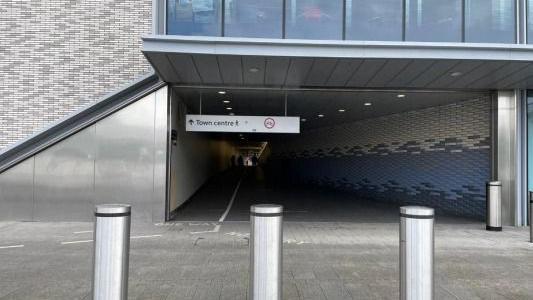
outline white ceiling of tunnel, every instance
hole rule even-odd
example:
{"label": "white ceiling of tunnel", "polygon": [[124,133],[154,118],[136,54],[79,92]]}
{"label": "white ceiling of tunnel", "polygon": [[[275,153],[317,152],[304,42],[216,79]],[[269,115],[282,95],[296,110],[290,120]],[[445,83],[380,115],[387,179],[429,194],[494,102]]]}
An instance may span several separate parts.
{"label": "white ceiling of tunnel", "polygon": [[[385,91],[306,91],[287,91],[287,116],[299,116],[307,121],[302,123],[302,128],[313,128],[377,117],[401,112],[414,110],[488,96],[488,93],[478,92],[415,91],[405,91],[401,92]],[[225,94],[218,94],[219,89],[198,89],[175,87],[174,89],[181,99],[186,103],[190,113],[199,113],[200,91],[202,95],[202,114],[220,114],[225,115],[232,113],[239,115],[285,115],[285,92],[277,90],[256,90],[224,89]],[[231,110],[226,109],[231,106]]]}

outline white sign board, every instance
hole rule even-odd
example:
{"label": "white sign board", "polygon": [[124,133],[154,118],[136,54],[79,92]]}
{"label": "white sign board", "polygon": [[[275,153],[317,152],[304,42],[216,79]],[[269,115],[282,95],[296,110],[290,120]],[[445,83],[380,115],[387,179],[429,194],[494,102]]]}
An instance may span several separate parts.
{"label": "white sign board", "polygon": [[300,133],[300,117],[266,116],[257,116],[203,115],[186,115],[186,131],[195,132],[236,132],[269,133]]}

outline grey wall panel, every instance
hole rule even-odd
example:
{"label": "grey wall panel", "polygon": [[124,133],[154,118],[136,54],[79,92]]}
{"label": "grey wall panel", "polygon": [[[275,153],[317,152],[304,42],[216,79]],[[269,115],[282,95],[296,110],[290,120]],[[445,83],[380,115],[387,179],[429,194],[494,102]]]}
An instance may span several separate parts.
{"label": "grey wall panel", "polygon": [[154,134],[155,94],[151,94],[96,124],[96,144],[95,181],[95,203],[127,203],[133,205],[132,214],[132,219],[151,221],[152,215],[154,156]]}
{"label": "grey wall panel", "polygon": [[39,221],[51,221],[55,220],[66,221],[91,221],[93,217],[94,181],[94,158],[95,154],[94,139],[94,126],[91,126],[49,148],[35,156],[35,174],[34,189],[35,193],[34,220]]}
{"label": "grey wall panel", "polygon": [[168,130],[169,124],[169,107],[168,88],[164,87],[155,93],[155,109],[154,132],[154,161],[153,184],[152,219],[153,222],[161,222],[165,221],[165,214],[167,190],[167,176],[168,138],[169,134]]}
{"label": "grey wall panel", "polygon": [[11,220],[28,221],[32,220],[33,200],[33,180],[34,160],[33,156],[8,170],[0,174],[0,220]]}

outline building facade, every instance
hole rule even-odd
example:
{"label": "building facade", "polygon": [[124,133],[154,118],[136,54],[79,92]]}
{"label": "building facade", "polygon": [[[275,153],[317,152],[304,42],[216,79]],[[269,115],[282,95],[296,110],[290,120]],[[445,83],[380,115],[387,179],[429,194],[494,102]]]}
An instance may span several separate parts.
{"label": "building facade", "polygon": [[[0,200],[14,208],[2,216],[6,219],[57,220],[63,216],[49,216],[41,207],[53,208],[59,198],[74,211],[84,210],[77,218],[91,218],[86,209],[103,198],[128,197],[137,185],[139,171],[151,172],[143,192],[137,192],[134,203],[142,203],[138,213],[144,220],[159,221],[167,219],[210,175],[225,168],[226,157],[235,151],[231,143],[185,132],[182,125],[186,113],[225,114],[277,115],[286,113],[302,118],[302,136],[272,139],[272,160],[289,161],[291,178],[298,182],[352,191],[361,197],[383,201],[431,205],[446,212],[483,219],[486,180],[502,181],[503,220],[507,225],[527,224],[528,152],[528,89],[533,88],[533,15],[533,0],[383,0],[375,1],[353,0],[202,0],[155,0],[149,1],[64,2],[5,2],[0,41],[6,45],[1,67],[3,84],[0,88],[0,189]],[[80,170],[57,149],[76,147],[72,140],[84,132],[96,146],[75,157],[88,168],[85,179],[71,185],[70,191],[82,189],[88,193],[72,202],[63,194],[68,190],[57,183]],[[154,135],[144,140],[132,133],[121,139],[121,132],[135,133],[138,123]],[[142,104],[154,111],[152,117],[124,113]],[[225,108],[217,92],[228,92],[234,105]],[[209,158],[211,163],[196,167],[199,153]],[[107,196],[117,184],[123,188],[118,197]],[[151,72],[156,72],[122,89],[122,85]],[[115,157],[112,149],[121,149],[131,156]],[[106,169],[111,160],[122,168]],[[112,177],[122,177],[123,181],[106,181]],[[98,129],[110,122],[107,132]],[[58,172],[57,182],[48,179]],[[127,116],[144,122],[130,122]]]}

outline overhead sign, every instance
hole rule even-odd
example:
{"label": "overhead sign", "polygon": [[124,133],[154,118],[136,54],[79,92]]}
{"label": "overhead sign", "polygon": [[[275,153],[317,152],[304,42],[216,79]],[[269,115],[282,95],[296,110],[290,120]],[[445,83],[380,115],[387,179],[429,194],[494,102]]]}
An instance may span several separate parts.
{"label": "overhead sign", "polygon": [[241,132],[264,133],[300,133],[300,117],[266,116],[245,116],[213,115],[186,115],[186,131],[195,132]]}

